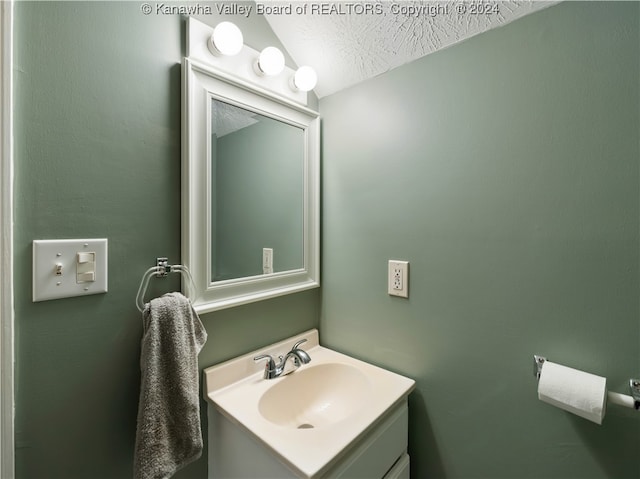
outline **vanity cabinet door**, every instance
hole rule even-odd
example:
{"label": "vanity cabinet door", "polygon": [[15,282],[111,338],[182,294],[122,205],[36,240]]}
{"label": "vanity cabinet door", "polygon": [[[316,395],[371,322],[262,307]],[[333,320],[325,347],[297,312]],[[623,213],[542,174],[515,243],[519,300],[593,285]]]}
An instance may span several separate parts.
{"label": "vanity cabinet door", "polygon": [[[406,399],[385,414],[372,429],[345,451],[343,456],[323,473],[313,476],[313,479],[409,479],[409,458],[407,454],[408,438],[408,408]],[[259,477],[263,479],[307,479],[306,476],[298,476],[278,459],[274,453],[238,425],[229,420],[213,406],[209,405],[208,412],[209,446],[209,479],[245,479],[249,477]]]}
{"label": "vanity cabinet door", "polygon": [[396,463],[390,471],[385,475],[383,479],[410,479],[410,460],[409,455],[405,453]]}
{"label": "vanity cabinet door", "polygon": [[[366,479],[377,478],[386,479],[388,475],[401,457],[406,456],[408,441],[408,412],[407,401],[405,400],[387,414],[351,451],[347,453],[347,456],[324,477],[330,478],[353,479]],[[389,476],[389,478],[404,477],[403,476]]]}

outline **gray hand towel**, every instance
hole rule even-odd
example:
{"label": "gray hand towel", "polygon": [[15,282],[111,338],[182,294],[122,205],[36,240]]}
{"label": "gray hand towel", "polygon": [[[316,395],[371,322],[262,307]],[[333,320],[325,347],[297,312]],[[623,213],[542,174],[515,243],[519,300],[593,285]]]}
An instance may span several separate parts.
{"label": "gray hand towel", "polygon": [[177,470],[201,457],[203,447],[199,409],[199,375],[197,357],[207,338],[206,331],[187,298],[179,293],[170,293],[148,302],[143,313],[143,323],[144,329],[141,353],[141,383],[134,460],[134,478],[139,479],[165,479],[171,477]]}

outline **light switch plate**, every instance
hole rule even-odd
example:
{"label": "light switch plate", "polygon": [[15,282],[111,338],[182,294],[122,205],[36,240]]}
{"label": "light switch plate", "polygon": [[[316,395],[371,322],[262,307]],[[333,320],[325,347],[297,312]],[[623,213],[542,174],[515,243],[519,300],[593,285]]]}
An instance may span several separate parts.
{"label": "light switch plate", "polygon": [[[108,281],[108,239],[64,239],[62,240],[33,240],[33,302],[103,293],[107,293]],[[87,265],[83,262],[86,256],[78,253],[95,253],[95,268],[93,281],[86,281],[92,277],[86,271]]]}

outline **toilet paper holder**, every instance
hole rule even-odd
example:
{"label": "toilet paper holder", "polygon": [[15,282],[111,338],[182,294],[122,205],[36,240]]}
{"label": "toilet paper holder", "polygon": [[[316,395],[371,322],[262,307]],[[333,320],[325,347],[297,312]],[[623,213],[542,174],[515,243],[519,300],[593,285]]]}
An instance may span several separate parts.
{"label": "toilet paper holder", "polygon": [[[640,379],[630,379],[629,382],[630,393],[633,400],[633,406],[636,410],[640,410]],[[547,359],[546,357],[538,355],[533,355],[533,372],[535,377],[539,380],[541,375],[542,367]],[[613,395],[617,398],[623,395],[615,393],[609,393],[609,399],[613,399]],[[627,402],[615,400],[615,402],[621,405],[627,405]]]}
{"label": "toilet paper holder", "polygon": [[546,357],[541,356],[537,355],[534,355],[534,359],[533,370],[534,375],[539,381],[541,373],[542,367],[542,366],[546,360]]}

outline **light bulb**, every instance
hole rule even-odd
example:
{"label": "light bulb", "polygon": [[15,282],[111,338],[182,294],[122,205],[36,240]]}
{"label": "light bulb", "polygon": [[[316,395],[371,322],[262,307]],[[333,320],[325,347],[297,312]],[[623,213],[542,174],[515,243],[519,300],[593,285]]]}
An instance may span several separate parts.
{"label": "light bulb", "polygon": [[221,54],[227,56],[232,56],[237,54],[242,50],[243,44],[243,36],[241,31],[235,24],[225,21],[218,24],[215,28],[208,42],[209,50],[215,55]]}
{"label": "light bulb", "polygon": [[282,72],[285,66],[285,61],[284,56],[280,50],[275,47],[266,47],[260,54],[256,64],[258,73],[269,76],[275,76]]}
{"label": "light bulb", "polygon": [[301,66],[295,73],[293,79],[293,84],[296,89],[301,91],[306,92],[313,90],[317,83],[317,75],[315,71],[312,67],[306,66]]}

